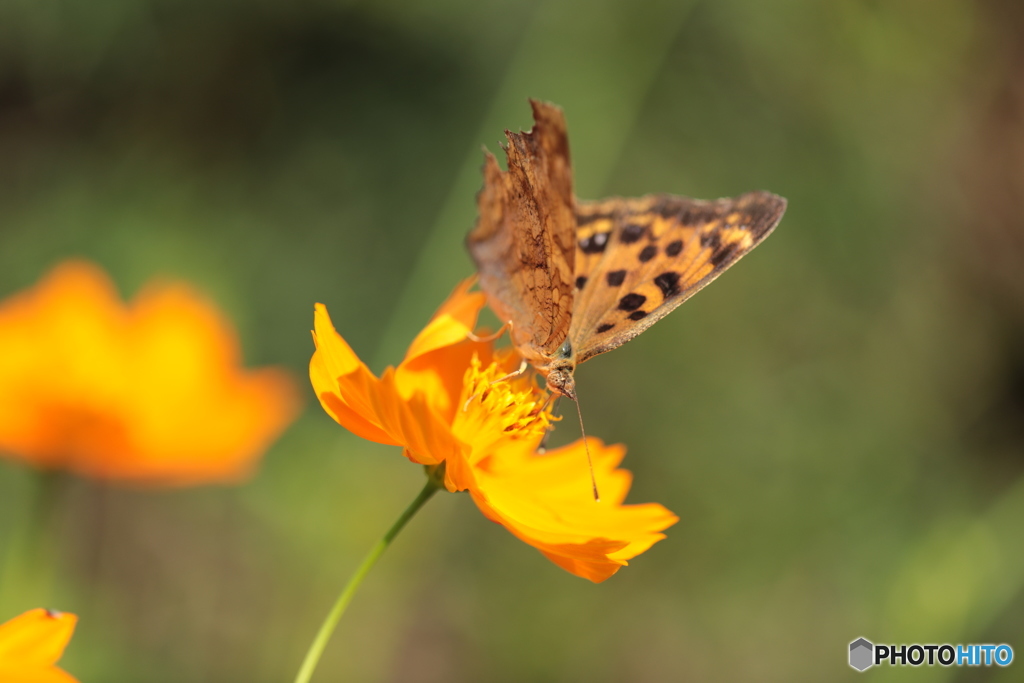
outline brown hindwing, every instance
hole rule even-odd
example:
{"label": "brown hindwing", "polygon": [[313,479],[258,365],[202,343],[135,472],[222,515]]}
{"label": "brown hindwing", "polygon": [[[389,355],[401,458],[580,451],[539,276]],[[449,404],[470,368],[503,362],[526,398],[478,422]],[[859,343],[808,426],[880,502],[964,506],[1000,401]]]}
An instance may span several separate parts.
{"label": "brown hindwing", "polygon": [[523,356],[538,366],[552,357],[568,335],[574,296],[573,279],[576,244],[576,222],[566,127],[561,109],[554,105],[531,100],[536,124],[530,132],[516,134],[506,130],[508,171],[502,173],[493,155],[487,153],[484,168],[484,186],[477,198],[479,215],[476,226],[467,237],[467,245],[478,269],[481,287],[491,307],[504,322],[512,321],[512,341]]}
{"label": "brown hindwing", "polygon": [[706,285],[761,242],[778,224],[786,208],[786,199],[767,192],[752,192],[733,199],[702,201],[669,195],[652,195],[635,199],[614,198],[577,204],[576,299],[569,336],[579,363],[619,346],[644,331]]}

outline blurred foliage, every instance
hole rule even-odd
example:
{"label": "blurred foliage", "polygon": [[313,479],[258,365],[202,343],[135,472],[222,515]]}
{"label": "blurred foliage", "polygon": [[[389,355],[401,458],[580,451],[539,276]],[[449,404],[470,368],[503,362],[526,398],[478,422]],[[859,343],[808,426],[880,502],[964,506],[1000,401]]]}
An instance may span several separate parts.
{"label": "blurred foliage", "polygon": [[[876,642],[1024,642],[1024,477],[1024,14],[1016,0],[836,0],[429,2],[174,0],[85,2],[11,0],[0,12],[0,295],[25,287],[65,256],[82,255],[105,265],[128,295],[154,274],[188,278],[226,309],[240,327],[248,364],[284,363],[304,375],[314,301],[326,302],[340,331],[377,369],[394,362],[446,292],[472,269],[460,242],[473,220],[482,143],[495,150],[503,129],[529,126],[529,95],[565,106],[580,196],[671,192],[709,198],[765,188],[788,197],[791,207],[775,235],[731,272],[648,333],[578,371],[582,407],[593,434],[629,445],[635,501],[660,501],[683,518],[664,541],[600,587],[568,575],[482,517],[464,496],[438,496],[410,526],[362,589],[329,648],[318,679],[360,681],[819,681],[857,675],[846,664],[846,645],[861,634]],[[394,449],[359,441],[332,423],[309,395],[306,415],[268,455],[258,476],[246,486],[157,492],[119,489],[67,478],[43,485],[35,473],[0,463],[0,619],[41,603],[80,614],[80,627],[62,664],[85,682],[289,681],[330,602],[359,559],[419,489],[422,474]],[[935,669],[916,671],[921,680],[1013,680],[1013,670]],[[30,528],[46,530],[47,572],[22,567]],[[43,520],[33,512],[40,487],[53,508]]]}

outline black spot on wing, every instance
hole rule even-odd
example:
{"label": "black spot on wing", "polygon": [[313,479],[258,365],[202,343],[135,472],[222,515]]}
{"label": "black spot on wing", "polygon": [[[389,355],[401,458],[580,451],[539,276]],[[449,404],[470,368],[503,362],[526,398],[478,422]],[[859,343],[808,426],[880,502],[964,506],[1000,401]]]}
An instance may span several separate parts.
{"label": "black spot on wing", "polygon": [[635,224],[628,224],[621,230],[620,237],[620,242],[627,244],[635,243],[637,241],[643,236],[646,230],[646,226]]}
{"label": "black spot on wing", "polygon": [[605,323],[598,326],[596,330],[597,333],[602,333],[606,332],[614,327],[614,324]]}
{"label": "black spot on wing", "polygon": [[646,262],[650,260],[656,256],[658,251],[657,246],[653,245],[648,245],[642,249],[638,256],[639,260],[642,262]]}
{"label": "black spot on wing", "polygon": [[636,293],[629,293],[621,298],[619,302],[618,308],[625,311],[634,311],[640,308],[646,300],[646,296]]}
{"label": "black spot on wing", "polygon": [[626,275],[626,270],[617,270],[608,272],[606,277],[607,283],[610,286],[616,287],[622,284]]}
{"label": "black spot on wing", "polygon": [[673,257],[677,256],[682,250],[683,246],[683,242],[680,240],[675,240],[667,245],[665,249],[666,255]]}
{"label": "black spot on wing", "polygon": [[642,310],[638,310],[633,312],[628,316],[630,320],[636,321],[641,319],[647,316],[647,312]]}
{"label": "black spot on wing", "polygon": [[654,282],[659,288],[666,299],[680,292],[679,284],[680,274],[672,271],[666,271],[655,277]]}
{"label": "black spot on wing", "polygon": [[577,289],[582,290],[586,284],[588,279],[586,276],[578,276],[575,281],[575,285]]}
{"label": "black spot on wing", "polygon": [[595,254],[602,253],[607,246],[609,233],[605,232],[597,232],[590,236],[579,241],[578,246],[585,254]]}

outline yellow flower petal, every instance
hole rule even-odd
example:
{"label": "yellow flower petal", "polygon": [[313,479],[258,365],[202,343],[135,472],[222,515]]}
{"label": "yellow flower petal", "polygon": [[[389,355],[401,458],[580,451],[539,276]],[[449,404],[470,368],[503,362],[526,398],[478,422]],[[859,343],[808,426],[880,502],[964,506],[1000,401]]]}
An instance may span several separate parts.
{"label": "yellow flower petal", "polygon": [[470,293],[468,289],[475,283],[475,277],[464,280],[459,284],[434,315],[429,323],[417,336],[407,351],[403,364],[427,353],[465,341],[474,330],[479,313],[486,301],[483,292]]}
{"label": "yellow flower petal", "polygon": [[479,313],[485,302],[484,294],[467,292],[475,278],[470,278],[461,283],[441,306],[423,331],[416,337],[396,371],[396,384],[403,397],[408,398],[417,393],[423,394],[435,412],[449,422],[454,416],[462,389],[464,371],[474,354],[489,364],[491,357],[491,343],[469,341]]}
{"label": "yellow flower petal", "polygon": [[238,480],[251,470],[257,458],[298,413],[299,400],[291,377],[276,368],[249,372],[240,367],[239,343],[230,325],[216,309],[186,286],[170,283],[147,287],[130,306],[123,304],[104,272],[89,263],[73,261],[60,265],[35,286],[0,303],[0,451],[42,467],[64,467],[88,476],[163,485]]}
{"label": "yellow flower petal", "polygon": [[71,637],[77,621],[75,615],[36,609],[25,613],[0,625],[0,680],[12,683],[75,683],[74,678],[55,666]]}
{"label": "yellow flower petal", "polygon": [[591,492],[585,452],[581,441],[543,455],[531,454],[515,448],[494,456],[490,468],[476,471],[476,488],[471,491],[474,500],[487,517],[502,524],[521,540],[537,548],[558,565],[575,574],[596,582],[604,581],[633,558],[664,537],[661,531],[675,523],[679,518],[658,504],[622,505],[630,480],[630,473],[615,468],[625,453],[621,446],[604,446],[599,440],[591,438],[590,443],[596,478],[603,500],[595,503]]}
{"label": "yellow flower petal", "polygon": [[315,329],[313,336],[316,349],[310,361],[310,378],[315,392],[326,412],[343,426],[362,438],[384,444],[395,445],[400,444],[384,430],[374,413],[369,394],[375,387],[376,379],[335,329],[325,307],[321,304],[316,304],[314,318]]}

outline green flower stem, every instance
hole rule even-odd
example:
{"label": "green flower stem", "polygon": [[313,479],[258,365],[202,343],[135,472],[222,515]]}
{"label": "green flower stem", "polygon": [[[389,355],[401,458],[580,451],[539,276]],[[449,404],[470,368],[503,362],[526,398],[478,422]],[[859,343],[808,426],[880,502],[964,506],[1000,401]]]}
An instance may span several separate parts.
{"label": "green flower stem", "polygon": [[339,621],[359,586],[363,580],[393,540],[415,514],[441,487],[440,481],[443,481],[443,468],[438,478],[437,472],[429,472],[427,483],[417,497],[405,510],[393,525],[370,551],[344,588],[322,624],[308,651],[294,683],[309,683],[324,650]]}

